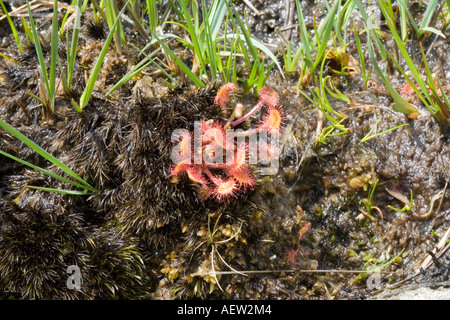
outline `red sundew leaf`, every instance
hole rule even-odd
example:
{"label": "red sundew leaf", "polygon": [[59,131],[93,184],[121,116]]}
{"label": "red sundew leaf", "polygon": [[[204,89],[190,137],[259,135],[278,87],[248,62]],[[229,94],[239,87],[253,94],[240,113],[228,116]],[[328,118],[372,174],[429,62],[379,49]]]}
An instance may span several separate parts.
{"label": "red sundew leaf", "polygon": [[225,153],[224,148],[219,145],[218,143],[214,142],[206,145],[203,149],[202,153],[203,159],[202,163],[207,165],[209,166],[214,165],[218,165],[220,166],[224,164],[224,159]]}
{"label": "red sundew leaf", "polygon": [[181,162],[177,164],[176,164],[171,171],[171,172],[169,175],[169,177],[175,176],[179,176],[178,177],[184,174],[189,166],[190,165],[185,162]]}
{"label": "red sundew leaf", "polygon": [[188,162],[191,160],[193,148],[192,143],[192,134],[187,132],[183,130],[182,132],[177,135],[174,136],[172,141],[177,143],[177,144],[174,148],[174,153],[172,156],[174,157],[173,161],[176,163],[184,162]]}
{"label": "red sundew leaf", "polygon": [[226,106],[229,101],[231,97],[231,94],[238,88],[236,84],[234,83],[227,83],[219,89],[215,98],[214,103],[221,106],[222,109],[226,108]]}
{"label": "red sundew leaf", "polygon": [[264,162],[266,162],[277,158],[279,154],[279,152],[278,148],[269,143],[269,144],[264,143],[260,143],[259,146],[259,159]]}
{"label": "red sundew leaf", "polygon": [[301,240],[308,231],[309,233],[309,231],[311,227],[311,223],[307,223],[299,230],[298,234],[298,238]]}
{"label": "red sundew leaf", "polygon": [[244,143],[240,145],[236,148],[235,154],[234,161],[231,165],[230,163],[230,169],[236,170],[239,170],[245,166],[246,166],[247,162],[248,154],[248,145]]}
{"label": "red sundew leaf", "polygon": [[279,97],[277,92],[271,88],[265,86],[260,89],[258,93],[260,102],[269,107],[273,107],[278,106],[279,101]]}
{"label": "red sundew leaf", "polygon": [[283,114],[281,107],[277,106],[271,106],[267,111],[267,112],[262,121],[259,125],[258,127],[261,129],[266,130],[278,130],[282,129],[284,117]]}
{"label": "red sundew leaf", "polygon": [[202,141],[204,144],[215,143],[219,146],[223,148],[225,148],[226,144],[226,132],[224,128],[217,122],[213,126],[208,128],[209,127],[205,125],[205,129],[202,136]]}
{"label": "red sundew leaf", "polygon": [[[401,94],[408,95],[412,95],[416,93],[409,83],[406,82],[399,90],[399,93]],[[434,84],[437,89],[436,91],[439,96],[442,94],[438,84],[436,80],[434,78]],[[432,91],[428,85],[427,87],[428,91],[431,95]],[[418,85],[415,83],[413,84],[417,87]]]}
{"label": "red sundew leaf", "polygon": [[210,120],[206,121],[202,121],[202,133],[206,131],[207,130],[212,128],[214,123],[213,120]]}
{"label": "red sundew leaf", "polygon": [[238,170],[230,170],[230,174],[232,175],[239,185],[240,186],[244,187],[244,189],[249,188],[253,188],[256,184],[256,180],[250,171],[247,167],[242,167]]}
{"label": "red sundew leaf", "polygon": [[192,139],[191,135],[187,135],[187,136],[182,137],[180,144],[181,144],[180,155],[181,158],[183,159],[187,157],[190,157],[192,149],[192,145],[191,143]]}
{"label": "red sundew leaf", "polygon": [[414,94],[414,90],[413,89],[409,83],[405,83],[404,86],[399,89],[399,93],[401,94],[410,95]]}
{"label": "red sundew leaf", "polygon": [[274,90],[268,87],[265,86],[260,89],[258,93],[259,97],[259,100],[257,104],[246,114],[233,122],[232,123],[233,127],[238,125],[245,121],[249,118],[255,113],[263,106],[265,105],[270,108],[270,107],[274,107],[278,106],[279,102],[279,98],[278,93]]}
{"label": "red sundew leaf", "polygon": [[298,261],[297,259],[300,252],[300,248],[299,247],[295,250],[291,250],[287,251],[287,258],[288,262],[292,265],[298,265]]}
{"label": "red sundew leaf", "polygon": [[194,182],[198,183],[204,186],[207,186],[207,182],[206,178],[203,175],[201,170],[197,168],[193,167],[188,167],[186,171],[190,180]]}
{"label": "red sundew leaf", "polygon": [[215,180],[216,187],[213,192],[214,196],[220,201],[224,200],[232,196],[235,196],[235,192],[237,191],[238,186],[235,180],[232,178],[225,180],[218,178]]}

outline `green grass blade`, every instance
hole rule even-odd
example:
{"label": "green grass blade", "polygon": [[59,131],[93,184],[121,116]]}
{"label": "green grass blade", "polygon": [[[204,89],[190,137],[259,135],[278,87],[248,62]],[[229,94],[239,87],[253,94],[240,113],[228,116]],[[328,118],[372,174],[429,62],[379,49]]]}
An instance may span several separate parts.
{"label": "green grass blade", "polygon": [[[252,43],[252,47],[255,48],[259,49],[263,52],[270,58],[272,62],[274,62],[283,77],[284,77],[284,73],[280,64],[276,56],[272,53],[270,49],[258,40],[252,37],[249,37],[248,40]],[[227,38],[234,39],[238,38],[241,42],[243,38],[245,40],[248,45],[247,39],[245,35],[233,33],[230,34],[227,34]],[[260,61],[257,57],[258,60],[254,62],[257,63],[259,68]],[[243,50],[243,54],[245,55],[246,53],[244,47]],[[224,38],[222,37],[217,40],[221,40]]]}
{"label": "green grass blade", "polygon": [[341,0],[337,0],[333,6],[324,19],[323,29],[321,31],[321,27],[319,27],[319,34],[320,40],[319,49],[311,72],[315,70],[320,63],[327,47],[328,43],[332,30],[334,26],[334,17],[338,8],[340,4]]}
{"label": "green grass blade", "polygon": [[250,41],[252,41],[253,46],[254,46],[259,49],[267,55],[277,67],[281,74],[284,79],[284,73],[280,64],[276,56],[272,53],[270,49],[258,40],[252,37],[250,37]]}
{"label": "green grass blade", "polygon": [[427,99],[421,91],[417,86],[406,72],[394,58],[389,52],[388,56],[391,61],[393,61],[397,68],[401,73],[404,77],[407,82],[425,106],[429,109],[432,114],[434,113],[432,103],[432,101],[427,100]]}
{"label": "green grass blade", "polygon": [[85,0],[82,6],[81,11],[82,14],[85,12],[87,5],[90,0]]}
{"label": "green grass blade", "polygon": [[154,33],[153,36],[160,44],[166,52],[174,61],[187,76],[199,87],[204,87],[205,84],[204,84],[202,80],[198,77],[187,67],[161,39]]}
{"label": "green grass blade", "polygon": [[[372,23],[360,1],[359,0],[355,0],[359,10],[368,28],[367,32],[368,42],[368,52],[374,68],[377,73],[386,85],[389,92],[395,102],[392,109],[409,115],[418,112],[415,108],[404,100],[393,87],[383,71],[380,68],[374,54],[372,46],[373,45],[372,40],[374,41],[383,58],[392,58],[392,56],[381,43],[375,31],[378,27]],[[377,1],[382,12],[385,17],[394,39],[415,79],[417,76],[417,82],[421,88],[425,88],[423,81],[409,56],[405,47],[389,15],[389,10],[386,6],[385,2],[381,0],[377,0]],[[398,66],[399,66],[395,59],[390,59]],[[403,68],[398,69],[404,74]]]}
{"label": "green grass blade", "polygon": [[[169,38],[174,38],[183,43],[183,39],[182,39],[176,35],[171,33],[167,33],[165,34],[160,35],[157,37],[161,40]],[[154,38],[154,39],[147,43],[142,50],[140,50],[138,57],[145,51],[153,45],[158,42],[158,40]]]}
{"label": "green grass blade", "polygon": [[[401,53],[403,58],[405,61],[408,67],[426,100],[430,102],[432,100],[428,92],[428,90],[422,77],[419,71],[416,67],[416,65],[411,58],[405,46],[400,37],[396,31],[393,20],[389,19],[386,13],[386,9],[385,5],[381,0],[376,0],[379,2],[381,11],[385,17],[395,42]],[[433,114],[437,111],[429,108],[431,113]],[[390,56],[390,54],[386,49],[386,51]]]}
{"label": "green grass blade", "polygon": [[[202,27],[202,31],[205,31],[204,36],[206,44],[206,50],[208,58],[207,61],[209,62],[212,80],[215,81],[217,77],[218,69],[216,61],[221,58],[219,56],[217,60],[216,50],[216,43],[214,38],[212,37],[209,18],[203,20]],[[205,14],[207,11],[205,0],[202,0],[202,10]]]}
{"label": "green grass blade", "polygon": [[141,65],[139,64],[132,68],[132,70],[120,79],[105,95],[106,97],[116,90],[126,82],[128,81],[140,72],[146,67],[153,62],[154,62],[155,59],[153,59]]}
{"label": "green grass blade", "polygon": [[366,135],[366,136],[361,139],[361,142],[365,142],[365,141],[369,140],[372,133],[373,132],[380,121],[381,120],[381,116],[372,127]]}
{"label": "green grass blade", "polygon": [[[400,252],[399,254],[389,261],[380,266],[377,267],[371,270],[371,273],[378,271],[376,270],[380,270],[385,267],[391,264],[395,261],[401,256],[405,249],[403,248]],[[370,274],[370,273],[362,273],[358,275],[357,279],[360,280],[364,278],[365,277]],[[366,266],[362,269],[365,270],[366,270]]]}
{"label": "green grass blade", "polygon": [[70,90],[73,72],[75,63],[79,37],[80,26],[81,12],[81,0],[76,0],[75,13],[76,14],[75,18],[71,44],[70,51],[68,52],[67,73],[67,81],[68,89]]}
{"label": "green grass blade", "polygon": [[[132,68],[132,70],[118,81],[108,92],[105,96],[108,96],[124,83],[129,80],[144,69],[146,67],[150,64],[152,63],[161,71],[174,83],[178,86],[178,84],[175,79],[172,78],[162,67],[157,64],[155,60],[157,58],[151,58],[156,54],[155,50],[151,55],[146,55],[145,52],[141,51],[141,54],[145,54],[145,58]],[[130,45],[134,46],[133,44]]]}
{"label": "green grass blade", "polygon": [[156,33],[156,28],[157,28],[159,24],[158,17],[158,13],[156,4],[156,0],[146,0],[148,17],[149,17],[149,21],[151,33]]}
{"label": "green grass blade", "polygon": [[227,13],[227,10],[226,1],[221,0],[217,0],[213,2],[213,3],[208,14],[210,29],[211,39],[216,39],[218,33],[223,23],[223,21]]}
{"label": "green grass blade", "polygon": [[67,174],[77,180],[82,184],[84,188],[91,190],[96,190],[74,172],[66,165],[43,149],[25,136],[7,123],[0,119],[0,126],[16,138],[22,142],[43,157],[58,167]]}
{"label": "green grass blade", "polygon": [[[187,24],[187,29],[194,47],[194,55],[195,59],[199,62],[201,67],[202,73],[206,72],[205,66],[205,62],[202,55],[202,50],[199,44],[199,36],[198,25],[197,23],[193,24],[191,15],[190,15],[186,6],[185,0],[178,0],[180,5],[185,19]],[[194,16],[198,9],[196,4],[193,0],[192,5],[194,8]],[[193,17],[195,21],[198,21],[198,16],[197,18]]]}
{"label": "green grass blade", "polygon": [[[346,1],[342,6],[338,8],[338,11],[335,18],[335,29],[336,35],[341,47],[343,48],[347,46],[347,42],[346,41],[348,32],[350,28],[349,25],[349,21],[351,17],[356,5],[354,1]],[[344,37],[342,37],[342,31],[344,31]]]}
{"label": "green grass blade", "polygon": [[[328,113],[332,114],[338,118],[343,118],[343,115],[333,109],[327,97],[327,90],[329,90],[327,87],[326,82],[326,78],[323,77],[324,72],[324,68],[326,60],[324,58],[321,63],[321,66],[319,74],[319,78],[320,88],[316,88],[320,90],[320,95],[317,96],[321,97],[321,99],[324,109],[328,111],[329,112],[324,112],[324,114],[329,120],[331,122],[336,125],[337,121],[337,120],[331,117],[331,114],[328,118]],[[329,52],[333,49],[330,48],[325,55],[328,56]],[[338,98],[347,102],[348,98],[344,97],[344,99]]]}
{"label": "green grass blade", "polygon": [[25,165],[33,169],[51,177],[70,184],[76,187],[83,189],[87,189],[88,188],[84,185],[80,184],[73,181],[65,178],[48,170],[32,164],[26,161],[16,157],[8,153],[1,150],[0,149],[0,154],[1,154],[15,161]]}
{"label": "green grass blade", "polygon": [[430,69],[427,61],[426,56],[423,50],[422,45],[420,45],[421,52],[425,69],[427,77],[427,80],[428,86],[435,95],[437,96],[437,89],[434,81],[433,76]]}
{"label": "green grass blade", "polygon": [[[327,93],[328,93],[335,98],[343,101],[349,103],[351,103],[351,100],[340,91],[331,83],[331,88],[325,85],[325,89],[326,89]],[[324,85],[326,82],[327,78],[332,78],[329,76],[327,76],[324,82]],[[333,88],[334,92],[332,90]]]}
{"label": "green grass blade", "polygon": [[41,73],[43,78],[44,84],[49,95],[51,91],[50,86],[49,78],[41,45],[39,37],[37,33],[36,25],[35,25],[31,10],[29,3],[29,0],[26,1],[30,21],[30,25],[33,38],[33,41],[41,70]]}
{"label": "green grass blade", "polygon": [[250,38],[248,31],[238,13],[235,8],[234,4],[232,2],[226,1],[229,10],[233,12],[233,17],[234,15],[235,19],[231,19],[231,21],[236,31],[237,30],[238,30],[235,20],[238,22],[240,29],[242,33],[242,34],[239,35],[242,36],[243,34],[246,43],[254,61],[259,65],[259,60],[257,51]]}
{"label": "green grass blade", "polygon": [[406,42],[408,33],[407,26],[407,20],[408,16],[406,11],[407,11],[408,0],[398,0],[398,2],[404,2],[405,5],[401,5],[401,3],[399,7],[400,15],[400,19],[401,37],[402,41]]}
{"label": "green grass blade", "polygon": [[55,110],[55,106],[56,84],[56,68],[57,62],[59,58],[58,53],[59,38],[58,19],[58,0],[54,0],[53,5],[52,31],[51,38],[51,59],[49,81],[49,89],[50,87],[49,95],[51,106],[52,114]]}
{"label": "green grass blade", "polygon": [[[393,110],[408,114],[417,113],[418,111],[410,104],[403,99],[400,95],[393,87],[389,80],[385,75],[385,74],[380,68],[374,54],[372,47],[371,34],[370,30],[367,35],[368,37],[368,51],[373,65],[376,71],[386,85],[391,96],[395,102],[393,106]],[[377,35],[372,35],[375,36]]]}
{"label": "green grass blade", "polygon": [[377,179],[372,188],[369,195],[369,203],[372,204],[372,201],[375,190],[379,181],[379,179]]}
{"label": "green grass blade", "polygon": [[[237,78],[236,63],[236,52],[238,44],[238,39],[240,38],[236,38],[233,42],[230,49],[230,53],[227,60],[226,64],[226,68],[227,68],[224,74],[226,77],[226,82],[232,82],[236,83]],[[228,34],[224,34],[225,40]]]}
{"label": "green grass blade", "polygon": [[[115,45],[118,52],[121,53],[121,45],[122,41],[119,28],[119,24],[116,13],[116,4],[111,0],[106,0],[105,2],[106,20],[111,32],[113,35]],[[117,25],[114,27],[112,26]]]}
{"label": "green grass blade", "polygon": [[65,26],[67,22],[67,20],[72,10],[72,7],[76,5],[75,4],[77,0],[72,0],[72,2],[69,7],[68,7],[64,16],[61,22],[61,25],[59,31],[59,36],[62,37],[64,32]]}
{"label": "green grass blade", "polygon": [[410,124],[407,123],[396,126],[383,131],[372,135],[372,133],[378,124],[380,122],[381,118],[377,120],[375,124],[371,129],[366,136],[361,139],[362,144],[363,143],[371,139],[397,129]]}
{"label": "green grass blade", "polygon": [[256,89],[257,92],[264,86],[273,67],[275,63],[273,61],[266,67],[268,68],[264,69],[264,65],[261,66],[260,72]]}
{"label": "green grass blade", "polygon": [[425,68],[426,70],[428,87],[430,88],[431,92],[431,97],[435,103],[436,108],[441,115],[447,118],[450,118],[450,104],[448,104],[448,99],[445,93],[439,83],[439,81],[436,81],[441,92],[442,97],[445,97],[443,102],[439,94],[432,74],[426,59],[424,51],[421,45],[421,51]]}
{"label": "green grass blade", "polygon": [[[312,104],[316,107],[320,109],[320,104],[316,101],[310,97],[302,90],[297,88],[298,91]],[[312,93],[314,92],[310,89],[310,90]]]}
{"label": "green grass blade", "polygon": [[420,30],[423,32],[427,31],[435,34],[443,38],[446,38],[444,34],[439,30],[435,28],[431,27],[425,27]]}
{"label": "green grass blade", "polygon": [[170,6],[175,13],[181,21],[183,19],[183,15],[180,10],[178,6],[174,3],[174,0],[168,0],[168,2]]}
{"label": "green grass blade", "polygon": [[72,105],[75,110],[79,113],[83,112],[82,111],[82,110],[79,104],[73,99],[72,98],[71,103]]}
{"label": "green grass blade", "polygon": [[408,0],[398,0],[398,1],[400,5],[401,9],[403,9],[409,20],[411,25],[413,28],[415,33],[418,34],[419,30],[419,26],[416,23],[414,19],[411,14],[410,10],[408,8]]}
{"label": "green grass blade", "polygon": [[350,24],[349,22],[352,17],[353,17],[356,6],[356,3],[353,1],[346,1],[344,5],[345,15],[344,13],[343,21],[341,27],[342,28],[343,26],[345,31],[344,36],[344,42],[342,43],[342,47],[345,47],[347,43],[347,38],[348,32],[350,28]]}
{"label": "green grass blade", "polygon": [[27,90],[27,94],[34,98],[38,101],[46,108],[47,106],[46,102],[41,99],[32,93],[28,91]]}
{"label": "green grass blade", "polygon": [[427,6],[427,8],[424,14],[419,28],[418,35],[419,39],[421,37],[423,33],[423,32],[427,30],[425,28],[429,27],[430,22],[433,17],[436,10],[437,9],[439,0],[430,0],[430,1]]}
{"label": "green grass blade", "polygon": [[21,42],[14,24],[2,0],[0,0],[0,5],[7,19],[12,32],[14,37],[20,53],[22,53],[24,52]]}
{"label": "green grass blade", "polygon": [[31,42],[33,41],[33,36],[31,30],[31,28],[29,24],[25,19],[24,17],[19,18],[21,19],[22,25],[27,39]]}
{"label": "green grass blade", "polygon": [[54,193],[58,193],[70,195],[91,195],[96,193],[94,193],[85,191],[69,190],[61,189],[49,188],[33,186],[26,186],[29,188],[43,191],[48,192]]}
{"label": "green grass blade", "polygon": [[[142,21],[140,17],[138,17],[131,4],[130,3],[127,7],[127,11],[130,15],[133,21],[136,28],[139,33],[145,40],[146,42],[151,41],[151,39],[146,31],[143,26]],[[138,5],[138,1],[134,4]]]}
{"label": "green grass blade", "polygon": [[362,17],[368,29],[373,30],[375,30],[379,28],[377,25],[375,25],[369,17],[362,4],[360,0],[354,0],[358,9],[358,10]]}
{"label": "green grass blade", "polygon": [[355,39],[356,44],[360,62],[361,72],[364,81],[364,85],[363,90],[366,90],[367,88],[367,79],[368,77],[366,73],[365,62],[364,54],[362,48],[361,41],[355,24],[354,22],[353,28]]}
{"label": "green grass blade", "polygon": [[98,0],[90,0],[95,10],[94,12],[97,12],[102,17],[104,21],[108,21],[106,20],[108,19],[105,13],[100,6],[97,1]]}
{"label": "green grass blade", "polygon": [[409,125],[408,123],[406,123],[390,128],[379,133],[377,133],[371,136],[367,139],[364,141],[368,141],[367,140],[375,137],[380,136],[391,131],[401,128],[401,127]]}
{"label": "green grass blade", "polygon": [[98,59],[90,76],[86,87],[81,96],[79,106],[82,111],[89,101],[93,91],[94,87],[96,81],[101,68],[108,49],[114,35],[115,28],[117,27],[121,15],[126,8],[127,4],[128,4],[129,0],[128,0],[118,15],[116,19],[104,44]]}
{"label": "green grass blade", "polygon": [[301,41],[302,47],[304,51],[306,59],[305,61],[307,65],[311,70],[313,66],[312,61],[312,52],[311,54],[312,48],[311,50],[312,45],[309,38],[306,28],[306,24],[303,15],[301,7],[300,2],[299,0],[295,0],[297,9],[299,26],[300,28],[301,37]]}

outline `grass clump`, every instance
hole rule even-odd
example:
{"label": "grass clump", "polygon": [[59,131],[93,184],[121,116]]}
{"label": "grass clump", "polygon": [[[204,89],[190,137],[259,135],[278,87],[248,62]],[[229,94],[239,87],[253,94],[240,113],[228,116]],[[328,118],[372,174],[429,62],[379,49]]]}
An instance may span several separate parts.
{"label": "grass clump", "polygon": [[[397,59],[392,52],[386,47],[380,34],[382,29],[372,21],[359,0],[356,0],[359,9],[367,28],[368,44],[367,44],[371,60],[376,71],[388,89],[394,101],[393,108],[397,111],[408,114],[410,118],[415,118],[418,114],[417,108],[405,101],[393,87],[390,81],[386,75],[387,71],[381,69],[376,59],[374,49],[377,49],[383,59],[389,60],[403,76],[405,80],[429,111],[440,123],[447,122],[450,117],[450,105],[447,96],[440,86],[439,81],[434,78],[429,67],[426,55],[422,47],[422,43],[419,43],[422,61],[420,62],[413,60],[408,50],[404,40],[404,35],[399,34],[397,30],[397,22],[390,2],[382,0],[376,1],[386,22],[388,30],[394,41],[399,54],[396,55],[401,59]],[[416,33],[416,38],[423,38],[425,32],[433,32],[437,36],[443,36],[443,34],[430,26],[431,19],[439,11],[439,7],[436,1],[432,1],[427,8],[422,19],[422,21],[418,27],[407,8],[405,4],[401,1],[401,7],[405,10],[405,14]],[[401,25],[406,25],[403,16]]]}

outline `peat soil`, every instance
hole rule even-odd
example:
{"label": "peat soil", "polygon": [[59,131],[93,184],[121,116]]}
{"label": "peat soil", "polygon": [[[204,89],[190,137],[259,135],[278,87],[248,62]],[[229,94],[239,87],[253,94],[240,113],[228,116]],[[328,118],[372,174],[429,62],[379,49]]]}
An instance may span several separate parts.
{"label": "peat soil", "polygon": [[[324,145],[315,138],[327,124],[321,115],[298,91],[298,74],[280,75],[274,68],[266,84],[277,91],[286,116],[281,145],[280,169],[276,176],[258,176],[257,188],[223,202],[200,199],[195,186],[186,179],[174,184],[168,177],[171,169],[172,131],[182,128],[192,129],[195,120],[224,120],[213,99],[221,83],[211,84],[201,90],[187,85],[171,91],[154,69],[149,69],[117,90],[112,100],[103,96],[136,62],[137,53],[131,46],[119,54],[111,46],[96,86],[95,95],[80,115],[71,107],[71,98],[79,99],[85,85],[86,69],[93,66],[105,40],[107,29],[106,24],[95,24],[87,13],[84,17],[72,91],[68,95],[59,87],[55,113],[51,116],[28,92],[38,96],[42,93],[34,47],[27,43],[25,53],[19,55],[6,21],[0,21],[0,49],[10,60],[0,59],[0,117],[63,162],[101,191],[95,196],[74,196],[40,191],[26,187],[33,186],[67,189],[66,185],[4,156],[0,156],[0,298],[81,299],[181,299],[192,298],[215,299],[369,299],[385,289],[401,289],[408,286],[448,286],[450,257],[447,241],[450,228],[449,168],[450,160],[449,127],[436,122],[427,109],[417,104],[421,114],[414,120],[391,109],[392,100],[375,74],[365,91],[359,73],[333,79],[352,102],[332,101],[333,108],[347,116],[343,123],[349,130],[349,134],[329,137]],[[252,1],[260,16],[241,3],[238,10],[245,10],[254,36],[275,46],[279,46],[272,22],[288,27],[297,20],[296,14],[285,9],[285,1]],[[62,173],[5,131],[0,130],[0,149],[22,159],[57,173]],[[448,60],[448,42],[439,40],[432,45],[430,65],[445,85],[450,79]],[[81,290],[67,288],[67,267],[79,265],[82,277]],[[375,133],[404,124],[408,125],[361,143],[361,140],[379,120]],[[236,99],[250,108],[258,101],[254,95],[241,93]],[[361,201],[367,199],[377,181],[372,200],[371,216]],[[43,31],[42,42],[47,59],[50,52],[49,35]],[[347,55],[359,59],[351,35]],[[361,271],[388,263],[379,273],[369,274]],[[305,10],[306,20],[311,19],[316,7],[312,2],[309,10]],[[393,210],[403,208],[413,194],[412,210]],[[295,29],[289,29],[294,44],[299,37]],[[139,37],[131,28],[126,28],[130,39]],[[405,84],[399,79],[395,84],[399,88]]]}

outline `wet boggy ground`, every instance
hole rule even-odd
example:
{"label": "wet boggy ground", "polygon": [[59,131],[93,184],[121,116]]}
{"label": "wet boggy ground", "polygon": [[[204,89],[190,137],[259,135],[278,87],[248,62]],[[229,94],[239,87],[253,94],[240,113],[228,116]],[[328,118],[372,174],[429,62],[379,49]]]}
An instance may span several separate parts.
{"label": "wet boggy ground", "polygon": [[[121,87],[112,100],[103,96],[135,63],[136,52],[131,47],[119,55],[111,48],[96,86],[96,93],[80,115],[71,107],[70,98],[78,99],[84,88],[85,70],[79,66],[93,66],[105,39],[106,26],[96,26],[87,15],[83,25],[72,93],[57,96],[55,114],[50,116],[27,92],[40,95],[35,50],[30,44],[23,55],[17,53],[6,22],[0,24],[1,50],[13,58],[9,61],[1,60],[0,117],[66,164],[101,192],[93,196],[72,196],[29,189],[27,185],[66,189],[67,185],[5,157],[0,157],[0,298],[83,299],[121,298],[126,299],[177,299],[186,298],[227,299],[365,299],[388,287],[396,288],[413,283],[440,283],[448,280],[449,252],[432,254],[431,265],[421,269],[423,261],[442,239],[450,226],[449,173],[450,153],[448,125],[439,125],[424,107],[414,121],[390,108],[391,100],[374,75],[369,89],[364,91],[358,75],[340,80],[342,90],[353,102],[333,101],[333,107],[345,115],[348,134],[328,138],[325,145],[316,140],[318,129],[328,126],[319,113],[298,91],[298,75],[281,76],[274,70],[266,83],[278,92],[285,115],[279,173],[272,176],[256,175],[258,183],[254,190],[242,192],[224,202],[199,197],[196,186],[184,178],[174,184],[168,177],[172,168],[172,132],[179,128],[193,129],[194,121],[211,119],[225,121],[214,99],[220,82],[199,90],[186,86],[170,91],[160,77],[151,76],[151,69]],[[263,13],[260,17],[247,9],[250,25],[261,40],[275,43],[271,26],[263,26],[269,15],[281,23],[287,15],[278,7],[285,2],[255,1],[254,6]],[[58,173],[57,169],[5,131],[0,130],[0,149],[34,164]],[[82,282],[79,291],[67,288],[67,267],[79,265]],[[364,142],[360,142],[380,118],[376,133],[401,124],[408,125]],[[373,266],[380,266],[388,262],[375,282],[360,270]],[[235,98],[250,108],[258,100],[251,94],[242,93]],[[434,66],[445,65],[446,50],[435,50]],[[361,200],[367,199],[376,181],[370,217]],[[405,206],[401,196],[409,200],[412,191],[413,205],[411,210],[395,211]],[[43,34],[43,49],[49,54],[49,37]],[[348,52],[358,57],[350,44]]]}

